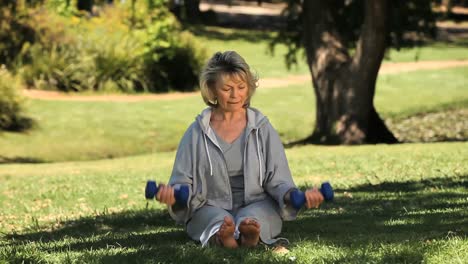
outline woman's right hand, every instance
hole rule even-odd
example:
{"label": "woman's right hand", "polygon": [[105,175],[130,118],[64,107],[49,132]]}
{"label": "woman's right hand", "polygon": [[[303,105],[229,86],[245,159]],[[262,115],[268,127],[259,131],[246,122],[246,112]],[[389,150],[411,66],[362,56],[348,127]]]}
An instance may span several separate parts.
{"label": "woman's right hand", "polygon": [[159,202],[167,204],[169,206],[170,206],[174,205],[176,201],[174,195],[174,188],[168,185],[161,184],[160,183],[158,192],[156,196],[156,200],[160,201]]}

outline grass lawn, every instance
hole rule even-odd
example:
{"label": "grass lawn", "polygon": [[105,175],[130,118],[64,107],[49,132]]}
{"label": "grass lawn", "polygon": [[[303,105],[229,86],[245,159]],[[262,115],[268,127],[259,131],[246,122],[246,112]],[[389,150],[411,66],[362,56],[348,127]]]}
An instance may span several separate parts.
{"label": "grass lawn", "polygon": [[[39,127],[25,134],[0,133],[0,161],[7,159],[11,162],[38,162],[99,159],[174,150],[188,125],[204,106],[200,97],[196,96],[173,101],[119,102],[74,102],[30,100],[27,109],[30,116],[39,122]],[[468,67],[440,70],[422,71],[393,75],[383,75],[379,78],[375,100],[377,108],[384,117],[401,118],[423,112],[436,111],[446,108],[468,107],[468,93],[466,87],[468,80]],[[262,110],[270,119],[279,132],[283,141],[288,142],[306,137],[312,131],[315,114],[315,100],[312,88],[308,85],[296,85],[285,88],[259,89],[253,100],[253,106]]]}
{"label": "grass lawn", "polygon": [[[78,102],[30,100],[27,105],[27,114],[38,122],[38,127],[26,134],[0,132],[0,263],[189,263],[468,263],[468,142],[354,146],[304,146],[288,148],[286,152],[295,181],[302,189],[330,180],[335,189],[335,201],[325,204],[319,209],[302,211],[296,221],[284,223],[282,236],[290,240],[289,253],[280,255],[263,246],[253,249],[225,250],[221,248],[204,248],[189,239],[181,226],[176,226],[164,206],[153,201],[147,202],[143,197],[146,180],[153,179],[167,183],[174,160],[175,150],[184,130],[204,106],[200,97],[196,96],[170,101],[122,102]],[[468,109],[468,67],[379,76],[375,101],[378,112],[385,118],[395,121],[421,113],[435,112],[447,109]],[[269,117],[285,142],[304,138],[312,132],[315,113],[315,100],[310,83],[274,89],[259,89],[252,103]],[[220,50],[238,50],[262,77],[280,77],[295,74],[308,74],[307,68],[303,62],[290,72],[286,72],[282,56],[286,50],[284,46],[278,46],[276,56],[270,57],[265,52],[272,33],[256,31],[232,30],[209,27],[203,30],[191,29],[211,53]],[[386,61],[398,62],[402,61],[468,59],[468,49],[459,43],[449,44],[434,43],[417,49],[405,49],[398,53],[389,52]]]}
{"label": "grass lawn", "polygon": [[[265,31],[230,29],[215,27],[205,27],[203,28],[192,28],[190,29],[201,41],[207,49],[209,57],[217,51],[235,50],[255,69],[261,78],[272,77],[278,77],[301,74],[309,74],[308,68],[305,62],[305,58],[300,53],[298,66],[293,66],[289,72],[284,62],[284,56],[287,51],[286,46],[282,45],[277,45],[273,57],[269,53],[269,43],[274,37],[276,33]],[[403,48],[399,51],[392,49],[388,51],[384,62],[405,62],[416,61],[439,60],[464,60],[468,59],[468,50],[465,39],[455,43],[448,43],[436,42],[415,48]]]}
{"label": "grass lawn", "polygon": [[272,253],[271,249],[260,247],[254,250],[225,250],[218,248],[203,248],[188,239],[181,227],[175,226],[164,207],[154,202],[147,204],[143,195],[145,181],[151,178],[167,182],[175,152],[160,153],[108,160],[44,164],[0,165],[0,233],[0,262],[44,262],[67,263],[75,262],[112,263],[128,262],[183,263],[306,263],[468,263],[468,242],[466,235],[468,224],[468,159],[468,143],[433,143],[428,144],[414,144],[347,147],[306,146],[288,149],[287,154],[296,183],[303,187],[330,179],[335,188],[337,199],[318,210],[303,211],[297,221],[285,223],[282,235],[290,240],[289,253],[283,256]]}

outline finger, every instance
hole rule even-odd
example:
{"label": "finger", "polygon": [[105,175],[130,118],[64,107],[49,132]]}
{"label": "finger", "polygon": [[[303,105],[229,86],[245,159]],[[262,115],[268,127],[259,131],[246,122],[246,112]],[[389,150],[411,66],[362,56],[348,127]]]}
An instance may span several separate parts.
{"label": "finger", "polygon": [[165,194],[164,196],[165,190],[165,186],[161,185],[160,184],[158,193],[159,199],[160,202],[164,202],[165,198]]}
{"label": "finger", "polygon": [[306,191],[306,197],[307,205],[306,205],[309,210],[312,206],[313,200],[311,191]]}
{"label": "finger", "polygon": [[319,195],[316,189],[309,191],[309,198],[310,202],[309,206],[311,206],[308,208],[317,208],[319,204]]}
{"label": "finger", "polygon": [[173,206],[171,205],[175,204],[176,201],[174,193],[175,191],[173,187],[169,187],[169,196],[170,200],[169,201],[169,205]]}
{"label": "finger", "polygon": [[313,207],[318,208],[319,206],[323,201],[323,196],[318,188],[314,188],[314,196],[315,206]]}
{"label": "finger", "polygon": [[324,199],[324,197],[320,192],[319,198],[319,202],[320,204],[323,203]]}
{"label": "finger", "polygon": [[160,190],[161,194],[161,201],[162,203],[166,203],[167,201],[167,188],[166,186],[162,186]]}
{"label": "finger", "polygon": [[173,199],[174,201],[174,189],[169,186],[166,186],[166,191],[164,195],[165,195],[164,199],[165,197],[164,203],[168,205],[171,205],[172,201]]}
{"label": "finger", "polygon": [[317,197],[315,193],[314,192],[311,196],[311,208],[317,208]]}
{"label": "finger", "polygon": [[161,201],[161,192],[162,194],[161,190],[163,186],[164,188],[164,185],[163,184],[159,184],[158,191],[156,195],[156,200]]}
{"label": "finger", "polygon": [[163,186],[161,189],[161,202],[167,204],[169,199],[168,194],[168,186]]}
{"label": "finger", "polygon": [[309,204],[309,208],[314,208],[315,206],[315,198],[312,192],[309,196],[309,202],[310,200]]}

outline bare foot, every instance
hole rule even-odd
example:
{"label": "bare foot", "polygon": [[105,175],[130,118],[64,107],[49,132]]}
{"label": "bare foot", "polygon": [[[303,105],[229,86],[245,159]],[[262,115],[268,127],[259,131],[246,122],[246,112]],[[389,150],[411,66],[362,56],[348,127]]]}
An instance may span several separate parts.
{"label": "bare foot", "polygon": [[234,237],[235,227],[235,225],[231,217],[225,216],[224,221],[219,230],[217,233],[217,240],[219,241],[220,245],[225,247],[228,248],[237,248],[238,246],[237,242]]}
{"label": "bare foot", "polygon": [[260,224],[255,221],[255,220],[247,218],[243,220],[239,226],[239,231],[241,234],[241,245],[247,247],[254,247],[258,244],[259,240],[260,230]]}

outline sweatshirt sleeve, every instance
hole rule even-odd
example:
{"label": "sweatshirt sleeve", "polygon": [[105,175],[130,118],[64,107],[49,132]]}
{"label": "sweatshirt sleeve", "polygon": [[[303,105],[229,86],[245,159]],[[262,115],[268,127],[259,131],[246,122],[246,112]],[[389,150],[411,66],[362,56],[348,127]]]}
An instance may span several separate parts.
{"label": "sweatshirt sleeve", "polygon": [[274,198],[278,203],[280,210],[281,217],[287,221],[294,220],[297,216],[298,210],[291,205],[284,202],[284,196],[289,190],[297,188],[292,178],[284,148],[279,136],[276,131],[269,122],[263,128],[262,136],[266,138],[263,139],[263,146],[266,165],[264,185],[264,188],[268,194]]}
{"label": "sweatshirt sleeve", "polygon": [[180,142],[177,150],[172,172],[170,177],[169,184],[176,189],[180,188],[180,186],[185,185],[189,185],[189,198],[185,206],[177,205],[169,206],[168,209],[170,216],[179,224],[184,224],[188,219],[190,215],[190,203],[193,191],[194,180],[193,173],[193,155],[192,155],[194,151],[192,141],[192,134],[193,124],[185,133]]}

